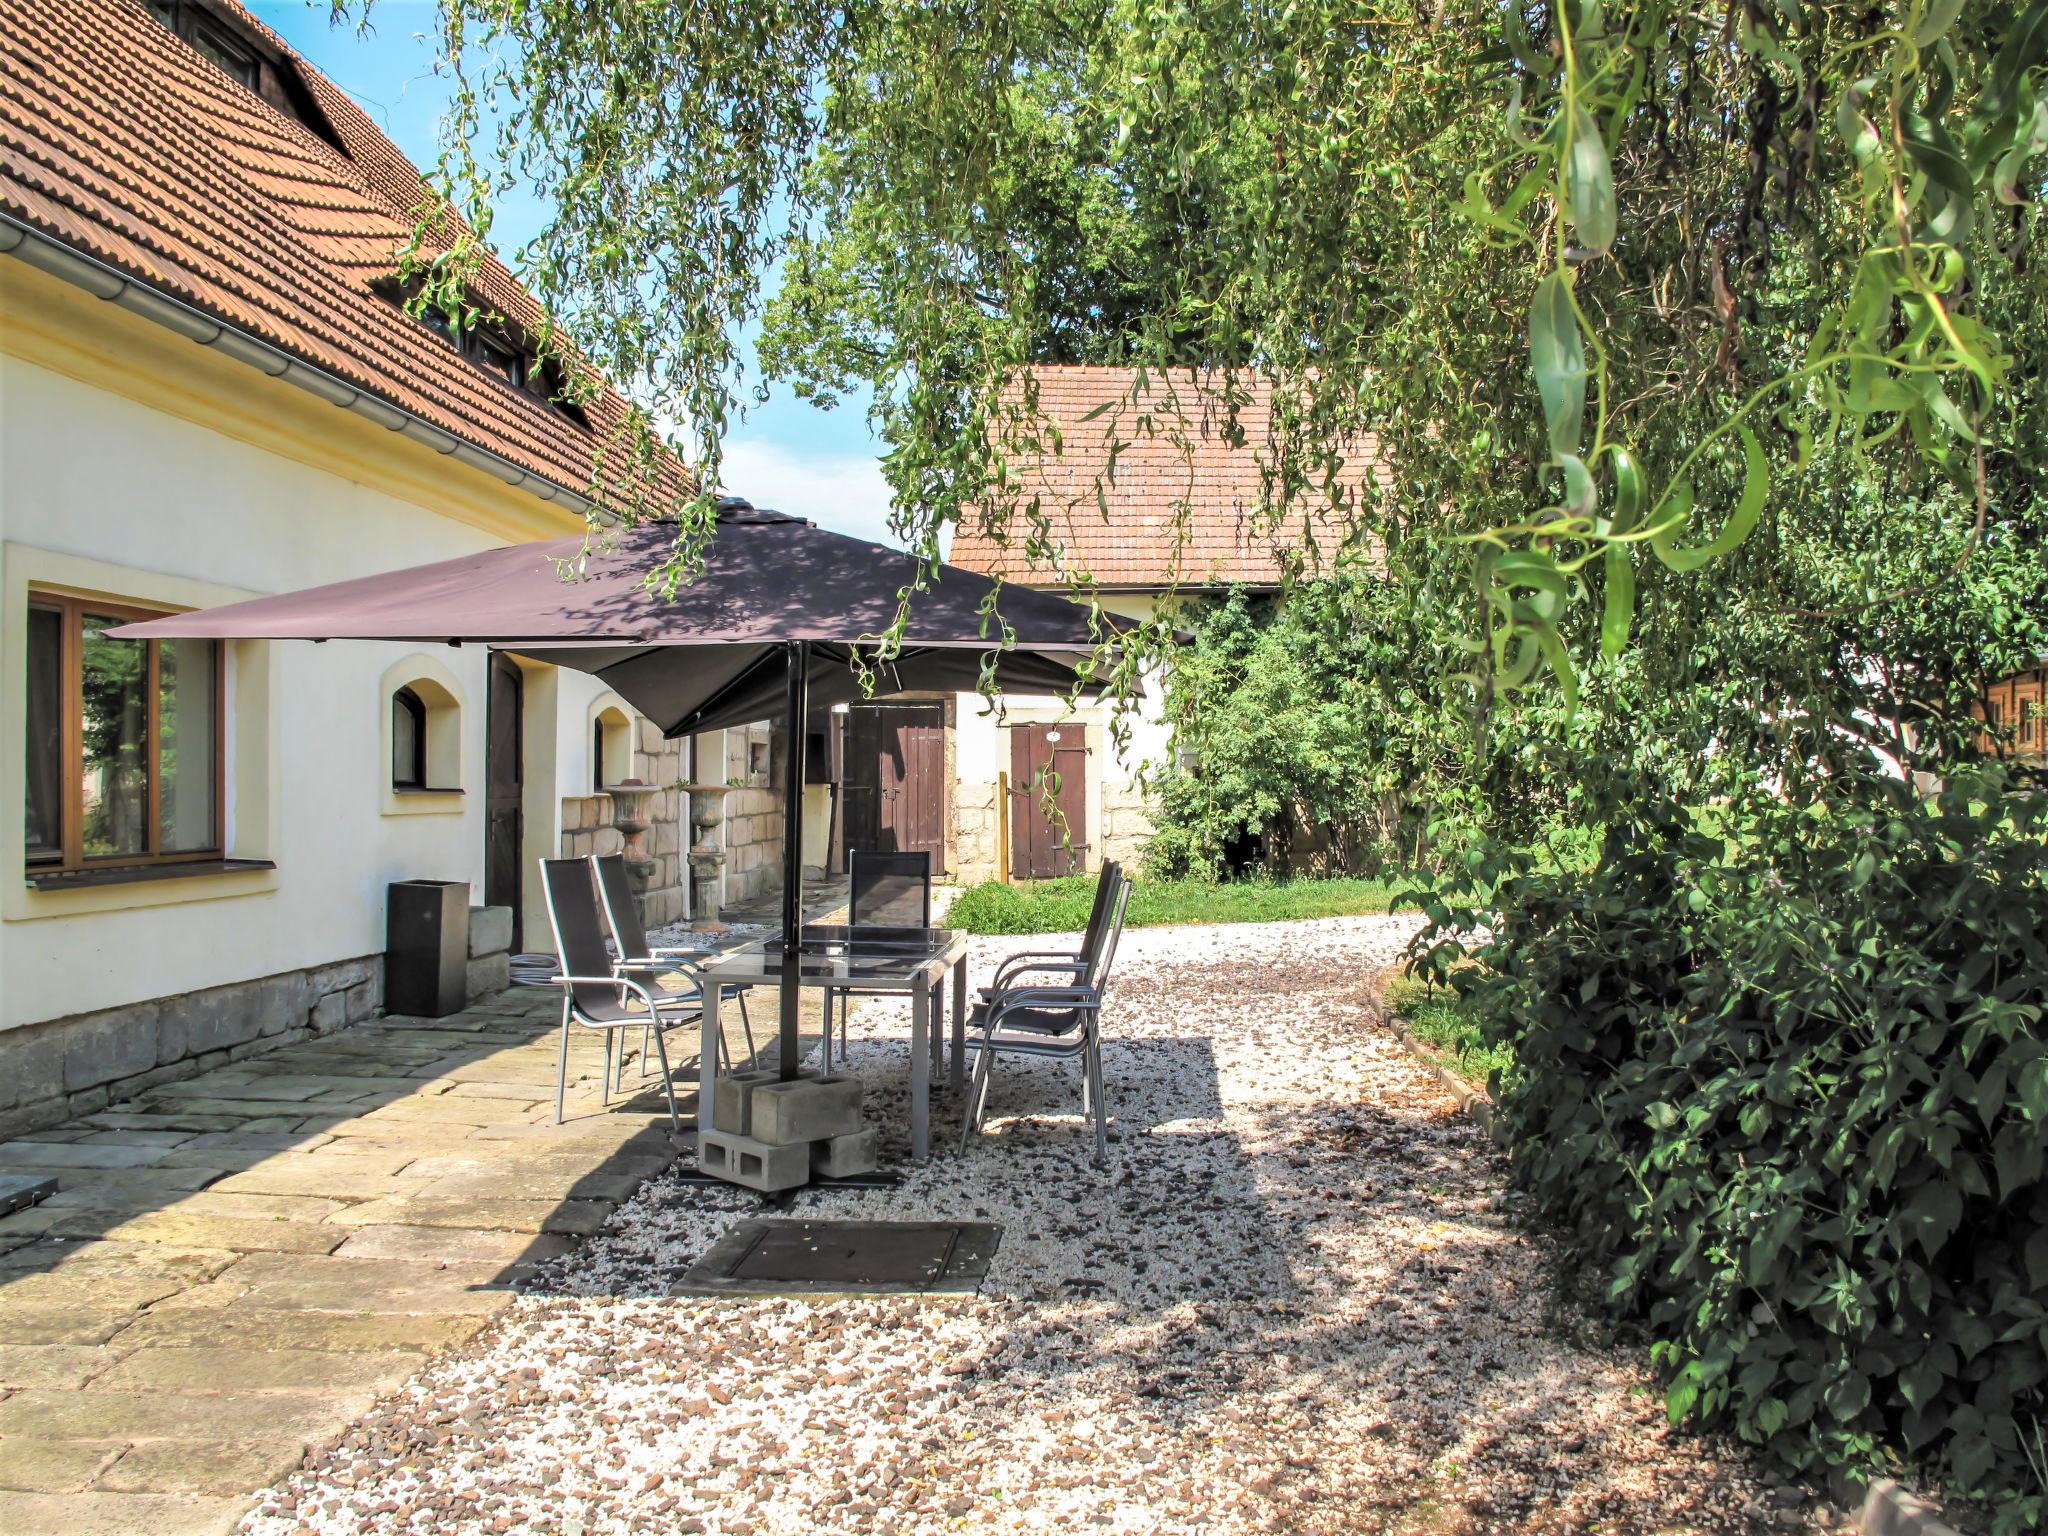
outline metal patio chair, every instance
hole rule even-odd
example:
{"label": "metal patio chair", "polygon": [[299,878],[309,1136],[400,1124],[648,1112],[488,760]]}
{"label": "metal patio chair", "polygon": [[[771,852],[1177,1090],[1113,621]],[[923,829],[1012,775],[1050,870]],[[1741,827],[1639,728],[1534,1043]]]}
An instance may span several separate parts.
{"label": "metal patio chair", "polygon": [[[622,854],[591,856],[589,860],[612,939],[614,973],[635,978],[653,987],[661,976],[678,972],[690,979],[688,991],[674,992],[661,989],[666,997],[681,1004],[702,1003],[701,961],[717,951],[711,947],[655,946],[650,945]],[[746,1039],[750,1063],[757,1053],[746,1003],[747,986],[724,986],[720,999],[736,999]],[[644,1030],[641,1051],[641,1076],[647,1076],[648,1033]],[[724,1066],[730,1067],[729,1054],[721,1032],[720,1048]],[[619,1066],[623,1090],[624,1056],[622,1051]]]}
{"label": "metal patio chair", "polygon": [[[849,925],[856,927],[931,928],[932,879],[931,852],[881,852],[854,850],[849,857]],[[823,1066],[828,1072],[832,1066],[831,1036],[834,1002],[837,998],[842,1060],[847,1050],[848,1000],[862,992],[856,987],[826,989],[822,1001],[824,1031]]]}
{"label": "metal patio chair", "polygon": [[965,1044],[977,1057],[964,1111],[960,1148],[964,1155],[984,1119],[996,1055],[1000,1053],[1083,1060],[1083,1113],[1093,1117],[1095,1140],[1094,1166],[1107,1165],[1106,1095],[1102,1072],[1100,1023],[1104,999],[1131,892],[1131,882],[1119,874],[1098,944],[1075,981],[1064,985],[1015,985],[978,1006],[970,1020]]}
{"label": "metal patio chair", "polygon": [[[660,1060],[672,1134],[680,1134],[680,1122],[664,1039],[670,1029],[700,1022],[696,999],[662,995],[632,976],[614,973],[605,941],[602,917],[590,863],[584,859],[541,859],[541,876],[562,971],[554,978],[563,990],[556,1123],[565,1119],[566,1073],[571,1024],[598,1030],[604,1038],[602,1089],[605,1106],[610,1104],[613,1042],[627,1030],[652,1028],[652,1038]],[[627,999],[637,997],[646,1011],[630,1009]]]}
{"label": "metal patio chair", "polygon": [[1075,950],[1021,951],[1005,957],[999,964],[991,983],[980,988],[977,995],[986,1003],[1017,983],[1021,976],[1049,974],[1075,976],[1086,973],[1090,957],[1101,942],[1101,933],[1122,880],[1121,864],[1114,860],[1107,860],[1102,864],[1081,947]]}

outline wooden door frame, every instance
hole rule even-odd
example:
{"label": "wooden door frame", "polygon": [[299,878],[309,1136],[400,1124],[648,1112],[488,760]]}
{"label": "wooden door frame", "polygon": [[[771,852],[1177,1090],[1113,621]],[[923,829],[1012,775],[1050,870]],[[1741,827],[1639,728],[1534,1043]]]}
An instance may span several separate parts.
{"label": "wooden door frame", "polygon": [[935,872],[951,870],[953,846],[951,819],[952,700],[948,698],[911,698],[881,700],[849,706],[843,731],[843,757],[840,772],[840,792],[844,803],[842,845],[846,852],[881,846],[886,822],[881,801],[879,757],[883,731],[908,726],[939,731],[940,752],[933,773],[933,790],[938,800],[936,843],[932,845]]}
{"label": "wooden door frame", "polygon": [[[1009,802],[1001,811],[1007,822],[1011,879],[1036,879],[1081,872],[1099,864],[1090,830],[1098,791],[1090,787],[1097,745],[1085,722],[1071,720],[1017,721],[1008,726]],[[1041,859],[1040,843],[1050,834],[1051,821],[1039,808],[1032,742],[1057,730],[1063,739],[1049,744],[1048,767],[1063,753],[1074,752],[1080,756],[1078,781],[1063,775],[1060,797],[1066,800],[1070,783],[1079,817],[1070,810],[1065,842],[1067,868],[1060,868],[1056,848],[1047,846]],[[1064,739],[1067,732],[1075,732],[1078,739],[1070,744]]]}
{"label": "wooden door frame", "polygon": [[493,770],[498,675],[501,669],[516,687],[511,750],[514,773],[510,783],[514,836],[514,847],[510,878],[511,894],[508,904],[512,911],[512,951],[519,952],[524,946],[523,920],[525,906],[526,824],[525,803],[526,773],[526,674],[518,663],[504,653],[492,652],[486,671],[483,770],[483,886],[478,905],[502,904],[493,902],[491,886],[492,828],[497,799]]}

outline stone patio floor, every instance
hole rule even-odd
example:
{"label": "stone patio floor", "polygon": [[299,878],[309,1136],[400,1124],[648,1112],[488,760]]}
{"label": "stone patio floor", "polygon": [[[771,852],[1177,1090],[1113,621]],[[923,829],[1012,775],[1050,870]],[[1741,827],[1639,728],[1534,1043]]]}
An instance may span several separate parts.
{"label": "stone patio floor", "polygon": [[[557,993],[516,988],[443,1020],[391,1017],[155,1088],[139,1099],[0,1147],[0,1172],[54,1175],[60,1190],[44,1203],[0,1220],[0,1530],[15,1536],[137,1531],[163,1536],[231,1530],[256,1492],[291,1471],[435,1353],[469,1338],[511,1299],[510,1286],[527,1267],[558,1254],[676,1157],[659,1094],[628,1065],[629,1100],[601,1104],[599,1036],[574,1032],[567,1123],[555,1125]],[[670,1035],[686,1139],[694,1106],[694,1029]],[[762,988],[749,1000],[758,1039],[770,1039],[776,994]],[[728,1041],[737,1056],[746,1050],[733,1017]]]}

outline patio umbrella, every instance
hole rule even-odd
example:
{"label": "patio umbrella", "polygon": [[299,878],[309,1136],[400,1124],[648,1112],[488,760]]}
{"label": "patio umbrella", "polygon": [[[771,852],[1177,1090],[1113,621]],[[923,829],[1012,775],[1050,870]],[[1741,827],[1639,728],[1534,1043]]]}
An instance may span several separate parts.
{"label": "patio umbrella", "polygon": [[[782,715],[786,734],[783,932],[794,936],[802,922],[802,816],[796,799],[805,780],[806,718],[812,709],[863,697],[856,656],[867,666],[876,693],[974,689],[988,665],[999,687],[1054,693],[1075,687],[1078,667],[1101,640],[1089,611],[1059,596],[1004,586],[995,607],[1012,643],[984,630],[983,604],[996,584],[984,576],[945,564],[913,602],[899,649],[885,660],[878,643],[897,615],[898,594],[917,579],[919,562],[910,554],[820,529],[806,520],[727,497],[696,579],[666,599],[648,589],[643,577],[666,556],[674,528],[651,522],[620,533],[613,548],[583,560],[575,579],[564,579],[565,564],[579,561],[580,536],[527,544],[120,627],[110,633],[135,638],[354,639],[483,644],[597,676],[672,737]],[[782,1074],[794,1077],[798,1045],[797,945],[784,943],[780,1030]]]}

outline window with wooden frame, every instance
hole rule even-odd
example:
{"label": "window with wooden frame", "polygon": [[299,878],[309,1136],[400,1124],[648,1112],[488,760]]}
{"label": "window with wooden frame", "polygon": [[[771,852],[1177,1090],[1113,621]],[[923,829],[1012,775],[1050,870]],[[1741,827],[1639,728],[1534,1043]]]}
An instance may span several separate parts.
{"label": "window with wooden frame", "polygon": [[31,590],[26,641],[27,689],[25,856],[31,871],[79,870],[220,858],[224,820],[224,665],[222,645],[212,640],[130,641],[105,632],[127,622],[161,616],[161,611]]}

